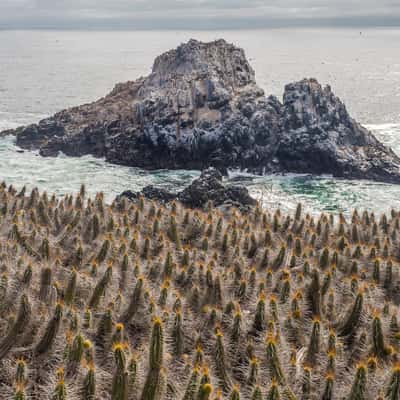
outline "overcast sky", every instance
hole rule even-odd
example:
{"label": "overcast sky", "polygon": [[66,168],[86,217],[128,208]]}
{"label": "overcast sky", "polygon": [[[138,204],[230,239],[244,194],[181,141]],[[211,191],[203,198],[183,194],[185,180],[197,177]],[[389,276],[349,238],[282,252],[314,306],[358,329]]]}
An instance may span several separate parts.
{"label": "overcast sky", "polygon": [[370,26],[400,26],[400,0],[0,0],[0,28],[125,28],[149,29],[166,28],[173,29],[246,28],[268,26],[329,25]]}

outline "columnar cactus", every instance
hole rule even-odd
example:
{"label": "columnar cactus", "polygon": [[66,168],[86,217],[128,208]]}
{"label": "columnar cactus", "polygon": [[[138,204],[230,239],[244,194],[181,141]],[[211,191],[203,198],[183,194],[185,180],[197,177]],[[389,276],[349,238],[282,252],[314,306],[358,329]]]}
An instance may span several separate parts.
{"label": "columnar cactus", "polygon": [[307,364],[314,367],[317,362],[317,357],[320,350],[320,323],[319,319],[314,319],[308,347],[306,356],[306,360],[305,358]]}
{"label": "columnar cactus", "polygon": [[345,319],[340,326],[338,330],[338,336],[348,336],[353,335],[356,330],[359,324],[363,307],[364,295],[361,290],[356,297],[353,305],[347,314]]}
{"label": "columnar cactus", "polygon": [[313,316],[319,317],[321,313],[321,294],[320,279],[319,272],[315,269],[312,271],[311,282],[308,287],[307,292],[307,299],[309,304],[310,310]]}
{"label": "columnar cactus", "polygon": [[196,396],[198,392],[200,374],[199,367],[195,366],[191,374],[187,383],[186,389],[182,398],[182,400],[196,400]]}
{"label": "columnar cactus", "polygon": [[261,294],[258,301],[255,314],[254,321],[254,329],[257,331],[262,331],[265,327],[265,295]]}
{"label": "columnar cactus", "polygon": [[115,344],[113,349],[115,361],[116,366],[112,384],[111,396],[111,400],[128,400],[128,395],[129,383],[126,362],[126,357],[123,344],[118,343]]}
{"label": "columnar cactus", "polygon": [[185,345],[185,341],[183,329],[182,312],[178,309],[175,314],[174,325],[173,324],[172,334],[173,346],[175,355],[179,357],[183,354]]}
{"label": "columnar cactus", "polygon": [[53,316],[50,320],[40,340],[37,344],[34,351],[38,354],[42,354],[50,351],[54,343],[54,341],[58,333],[61,323],[63,312],[63,307],[59,302],[55,308]]}
{"label": "columnar cactus", "polygon": [[16,344],[16,340],[20,334],[24,331],[30,320],[31,316],[31,307],[27,296],[24,293],[21,297],[18,313],[7,334],[0,343],[0,360],[3,359]]}
{"label": "columnar cactus", "polygon": [[363,364],[359,364],[361,365],[358,365],[351,390],[348,396],[348,400],[363,400],[366,398],[367,382],[367,367]]}
{"label": "columnar cactus", "polygon": [[386,389],[385,393],[386,399],[393,400],[398,400],[400,397],[400,369],[399,365],[396,365],[393,369],[389,384]]}
{"label": "columnar cactus", "polygon": [[112,266],[108,266],[103,276],[95,287],[89,302],[89,308],[93,309],[97,308],[99,304],[101,299],[104,295],[107,287],[110,284],[112,276]]}
{"label": "columnar cactus", "polygon": [[209,400],[213,389],[212,388],[211,384],[207,383],[205,383],[200,386],[196,399],[197,400]]}
{"label": "columnar cactus", "polygon": [[52,279],[52,269],[50,267],[46,267],[41,270],[40,284],[40,299],[43,301],[48,301],[49,295],[50,295]]}
{"label": "columnar cactus", "polygon": [[267,356],[268,364],[270,371],[271,377],[280,384],[285,384],[285,377],[281,365],[276,345],[276,341],[270,334],[267,340]]}
{"label": "columnar cactus", "polygon": [[334,387],[335,379],[333,374],[330,373],[326,375],[325,380],[323,391],[321,398],[321,400],[332,400],[334,397]]}
{"label": "columnar cactus", "polygon": [[64,301],[67,306],[68,306],[72,305],[75,297],[77,282],[77,270],[73,269],[65,291],[64,297]]}
{"label": "columnar cactus", "polygon": [[141,397],[142,400],[158,400],[162,397],[164,382],[164,378],[162,370],[164,353],[163,348],[164,343],[163,334],[163,326],[162,322],[158,317],[153,321],[153,325],[150,343],[149,368]]}
{"label": "columnar cactus", "polygon": [[375,315],[373,319],[372,326],[372,333],[373,347],[372,349],[373,353],[376,357],[383,358],[387,357],[391,351],[385,344],[384,336],[383,332],[381,319],[379,315]]}
{"label": "columnar cactus", "polygon": [[131,300],[127,308],[123,314],[120,319],[123,323],[126,323],[130,321],[138,310],[142,302],[143,290],[144,279],[140,276],[133,291]]}
{"label": "columnar cactus", "polygon": [[84,340],[81,334],[77,334],[74,339],[70,350],[68,353],[68,359],[67,363],[66,372],[67,376],[74,376],[78,370],[84,354]]}

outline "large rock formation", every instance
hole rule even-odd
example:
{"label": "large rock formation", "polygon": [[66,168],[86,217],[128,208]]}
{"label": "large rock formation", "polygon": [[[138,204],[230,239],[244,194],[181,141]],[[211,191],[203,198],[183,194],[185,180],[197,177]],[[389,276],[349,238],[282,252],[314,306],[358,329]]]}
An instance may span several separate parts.
{"label": "large rock formation", "polygon": [[326,173],[341,177],[372,179],[400,183],[400,159],[396,155],[350,117],[343,103],[334,95],[329,87],[324,88],[313,78],[286,86],[282,104],[275,96],[266,97],[255,81],[254,73],[242,50],[222,40],[206,43],[192,40],[158,57],[149,76],[135,81],[117,85],[109,95],[93,103],[63,111],[34,125],[18,128],[15,132],[18,146],[29,149],[39,149],[42,156],[54,156],[60,151],[72,156],[91,154],[104,157],[110,162],[149,169],[174,168],[202,169],[211,166],[224,170],[228,168],[248,169],[253,172],[297,172]]}

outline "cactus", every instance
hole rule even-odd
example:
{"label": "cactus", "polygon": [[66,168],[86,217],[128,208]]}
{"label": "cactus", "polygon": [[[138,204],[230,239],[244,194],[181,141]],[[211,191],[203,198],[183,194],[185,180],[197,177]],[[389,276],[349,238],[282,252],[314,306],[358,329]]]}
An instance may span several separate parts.
{"label": "cactus", "polygon": [[108,266],[103,276],[98,283],[94,289],[91,297],[89,303],[89,308],[93,309],[98,307],[99,304],[101,299],[104,295],[107,287],[110,284],[112,276],[112,267]]}
{"label": "cactus", "polygon": [[301,399],[303,400],[307,400],[311,398],[311,390],[312,392],[311,383],[311,375],[312,369],[308,366],[304,366],[303,369],[302,383],[301,387],[302,393]]}
{"label": "cactus", "polygon": [[223,339],[223,335],[221,331],[217,331],[216,336],[216,343],[214,356],[216,368],[217,375],[220,381],[221,388],[226,392],[229,390],[232,384],[229,376],[228,375],[225,357],[225,351]]}
{"label": "cactus", "polygon": [[49,296],[50,294],[52,279],[52,269],[50,267],[46,267],[41,270],[40,290],[40,294],[39,296],[41,300],[45,302],[48,301]]}
{"label": "cactus", "polygon": [[241,333],[242,319],[242,315],[239,309],[235,312],[235,314],[233,320],[231,332],[230,336],[233,343],[237,343],[240,337]]}
{"label": "cactus", "polygon": [[193,370],[191,375],[189,378],[185,392],[182,398],[182,400],[195,400],[197,392],[198,392],[199,378],[200,377],[199,368],[196,366]]}
{"label": "cactus", "polygon": [[276,382],[274,381],[273,381],[269,389],[266,399],[269,400],[280,400],[280,396],[278,386]]}
{"label": "cactus", "polygon": [[254,319],[254,324],[253,326],[256,331],[262,331],[265,327],[265,296],[266,295],[262,294],[259,299],[258,301]]}
{"label": "cactus", "polygon": [[258,380],[259,366],[259,362],[257,358],[253,357],[250,361],[250,364],[248,376],[246,383],[249,386],[254,386],[256,385]]}
{"label": "cactus", "polygon": [[111,338],[111,336],[113,325],[113,315],[111,307],[109,307],[102,315],[98,324],[96,336],[96,343],[100,344],[102,347],[106,347],[105,346]]}
{"label": "cactus", "polygon": [[279,252],[274,260],[272,264],[273,269],[276,270],[281,267],[285,259],[286,253],[286,246],[282,245],[279,251]]}
{"label": "cactus", "polygon": [[356,373],[353,384],[351,388],[351,390],[348,396],[348,400],[363,400],[366,398],[367,382],[367,369],[365,365],[364,364],[360,364],[357,368]]}
{"label": "cactus", "polygon": [[69,279],[67,287],[65,291],[64,297],[64,301],[67,306],[71,306],[73,303],[75,297],[77,282],[77,272],[74,268],[71,273],[70,279]]}
{"label": "cactus", "polygon": [[107,238],[103,243],[103,244],[100,250],[95,259],[96,264],[100,264],[104,262],[105,261],[110,248],[111,247],[110,242]]}
{"label": "cactus", "polygon": [[361,290],[356,297],[354,304],[351,308],[347,314],[347,316],[343,322],[338,330],[338,336],[349,336],[353,335],[357,328],[359,324],[363,306],[364,295]]}
{"label": "cactus", "polygon": [[74,339],[70,350],[68,353],[68,360],[66,370],[66,377],[74,376],[77,372],[84,354],[84,340],[81,334],[77,334]]}
{"label": "cactus", "polygon": [[389,384],[388,385],[385,392],[385,398],[389,400],[398,400],[400,397],[400,370],[399,365],[396,365],[393,369]]}
{"label": "cactus", "polygon": [[142,303],[143,289],[144,280],[140,276],[133,291],[131,300],[127,308],[120,318],[121,322],[125,323],[125,324],[131,320],[138,310]]}
{"label": "cactus", "polygon": [[377,315],[375,315],[372,322],[372,329],[373,349],[372,347],[373,354],[379,358],[383,358],[387,357],[390,353],[390,349],[386,346],[384,340],[384,336],[382,328],[382,323],[380,317]]}
{"label": "cactus", "polygon": [[270,334],[267,340],[267,358],[271,376],[275,381],[282,385],[285,383],[285,377],[281,365],[279,358],[278,352],[276,346],[276,341]]}
{"label": "cactus", "polygon": [[212,388],[211,384],[207,383],[200,385],[200,387],[196,398],[196,400],[209,400],[212,392]]}
{"label": "cactus", "polygon": [[319,319],[314,319],[313,324],[312,330],[305,360],[306,363],[311,366],[315,366],[315,365],[317,361],[317,357],[320,350],[320,323]]}
{"label": "cactus", "polygon": [[168,235],[171,240],[176,246],[176,247],[179,251],[181,248],[181,241],[179,232],[176,220],[174,216],[171,216],[170,221],[170,227],[168,231]]}
{"label": "cactus", "polygon": [[334,375],[329,373],[325,378],[325,382],[323,392],[321,398],[321,400],[333,400],[334,396]]}
{"label": "cactus", "polygon": [[111,393],[111,400],[128,400],[128,392],[129,384],[128,375],[126,367],[126,358],[123,345],[119,343],[114,345],[114,355],[116,367],[113,379]]}
{"label": "cactus", "polygon": [[57,375],[58,381],[53,394],[52,400],[67,400],[67,391],[65,383],[65,375],[64,371],[61,367],[57,372]]}
{"label": "cactus", "polygon": [[144,386],[141,397],[141,400],[158,400],[162,397],[163,389],[163,383],[164,379],[162,370],[163,362],[163,327],[160,319],[156,318],[153,324],[150,345],[149,367],[146,380]]}
{"label": "cactus", "polygon": [[26,363],[23,359],[19,359],[18,361],[17,359],[17,365],[15,375],[15,382],[17,386],[22,388],[26,386],[28,379],[27,367]]}
{"label": "cactus", "polygon": [[26,400],[26,395],[25,388],[23,386],[19,385],[17,385],[13,399],[14,400]]}
{"label": "cactus", "polygon": [[329,266],[329,250],[328,248],[324,248],[321,255],[319,263],[319,267],[324,270],[325,269]]}
{"label": "cactus", "polygon": [[232,390],[229,396],[229,400],[240,400],[240,395],[239,388],[235,385],[232,389]]}
{"label": "cactus", "polygon": [[262,400],[263,398],[260,386],[257,385],[254,389],[251,396],[251,400]]}
{"label": "cactus", "polygon": [[54,343],[54,341],[58,333],[60,326],[63,313],[63,307],[59,302],[56,306],[53,316],[48,323],[46,328],[42,337],[38,343],[35,348],[35,352],[38,354],[42,354],[50,351]]}
{"label": "cactus", "polygon": [[175,314],[174,324],[172,332],[173,346],[175,355],[179,357],[183,354],[184,348],[184,335],[182,321],[182,314],[180,310],[177,310]]}
{"label": "cactus", "polygon": [[17,337],[22,333],[24,329],[28,324],[30,320],[31,316],[31,307],[27,297],[24,293],[21,297],[18,313],[8,333],[2,340],[0,343],[0,361],[4,358],[15,345]]}
{"label": "cactus", "polygon": [[310,309],[313,316],[319,317],[321,313],[321,295],[320,280],[318,271],[314,269],[312,272],[312,280],[310,284],[307,289],[307,298]]}

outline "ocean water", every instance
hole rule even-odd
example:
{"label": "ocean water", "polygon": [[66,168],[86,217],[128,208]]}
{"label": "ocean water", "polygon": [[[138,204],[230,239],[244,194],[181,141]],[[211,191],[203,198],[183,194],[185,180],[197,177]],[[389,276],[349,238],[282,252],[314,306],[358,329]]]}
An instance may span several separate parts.
{"label": "ocean water", "polygon": [[[135,79],[150,72],[153,60],[159,54],[189,39],[212,40],[222,37],[244,48],[255,71],[258,83],[267,93],[282,97],[284,84],[307,77],[314,77],[324,84],[330,84],[335,92],[346,104],[351,115],[374,132],[379,139],[400,154],[400,52],[398,48],[400,29],[370,29],[362,31],[351,29],[276,29],[272,30],[179,32],[131,31],[106,32],[60,31],[0,31],[0,130],[35,122],[61,109],[95,100],[110,91],[115,83]],[[103,191],[109,201],[125,189],[138,190],[150,183],[172,190],[178,190],[199,175],[198,171],[163,171],[149,172],[138,169],[111,165],[102,160],[88,156],[80,158],[68,158],[62,155],[56,158],[43,158],[34,152],[23,152],[15,146],[12,137],[0,139],[0,179],[16,186],[38,187],[61,195],[79,190],[80,183],[85,183],[90,192]],[[252,194],[270,208],[294,209],[297,202],[302,201],[308,210],[315,212],[326,211],[349,213],[353,208],[368,209],[378,212],[400,208],[400,186],[366,181],[351,181],[336,179],[328,176],[286,175],[251,176],[232,171],[229,177],[247,186]]]}

